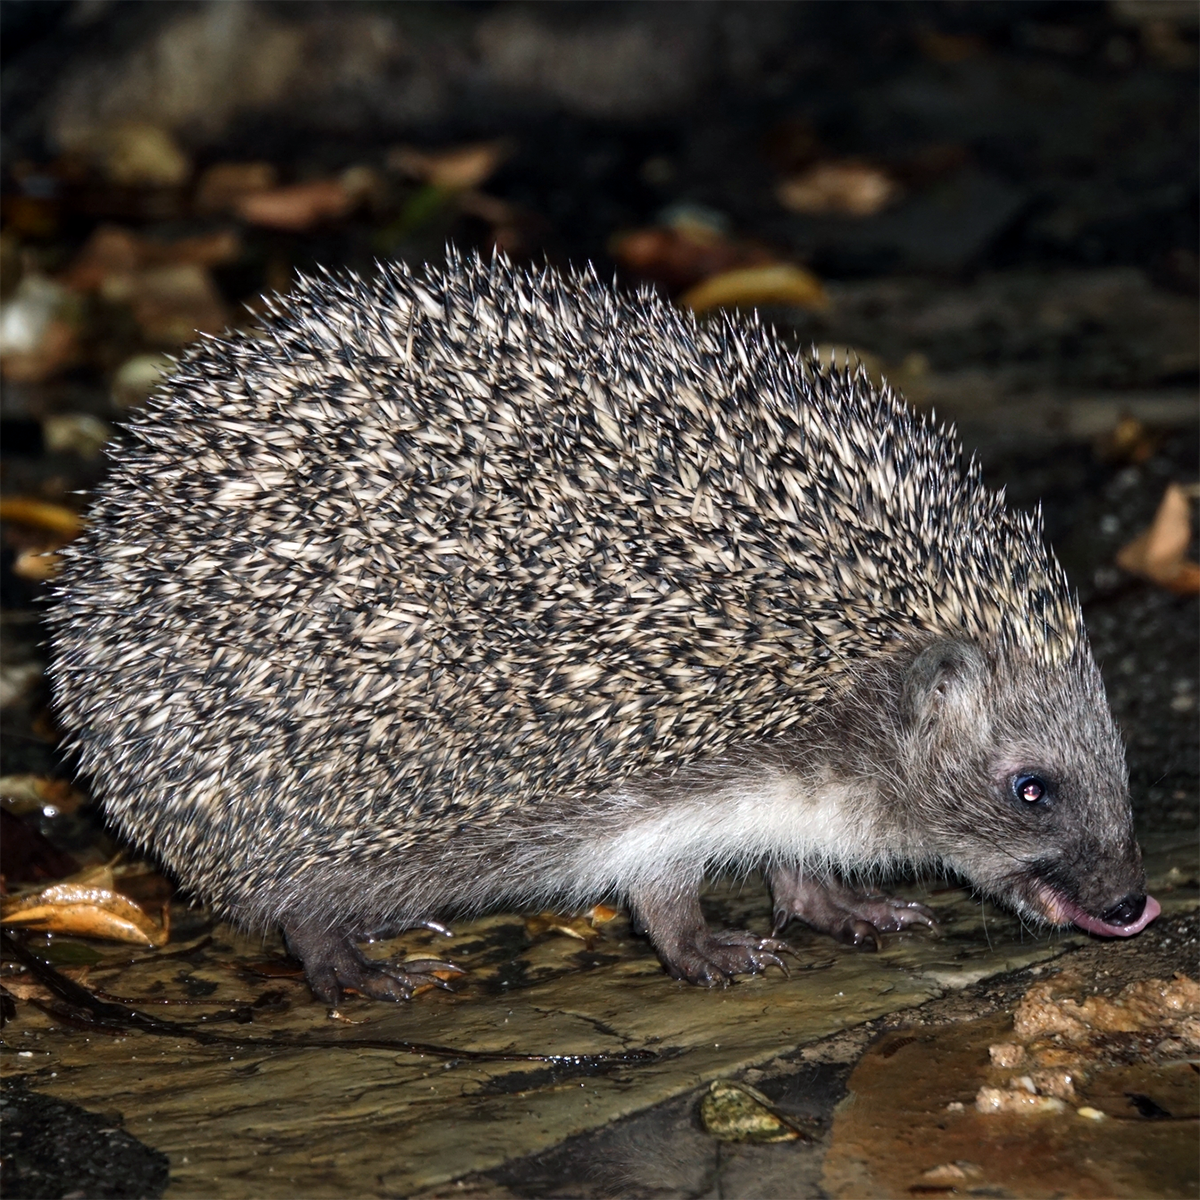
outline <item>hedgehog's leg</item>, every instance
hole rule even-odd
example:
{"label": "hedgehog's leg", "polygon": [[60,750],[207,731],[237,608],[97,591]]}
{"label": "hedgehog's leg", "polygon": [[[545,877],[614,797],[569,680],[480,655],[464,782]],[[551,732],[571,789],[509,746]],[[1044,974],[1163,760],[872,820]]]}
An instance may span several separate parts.
{"label": "hedgehog's leg", "polygon": [[787,971],[778,954],[791,951],[785,942],[737,930],[712,931],[707,926],[701,911],[697,887],[683,888],[664,883],[635,887],[630,896],[635,928],[647,935],[667,971],[675,978],[703,986],[724,986],[737,974],[761,972],[773,965]]}
{"label": "hedgehog's leg", "polygon": [[368,959],[358,948],[353,936],[344,930],[328,930],[315,922],[284,922],[283,929],[288,951],[303,963],[306,978],[315,998],[334,1007],[340,1002],[343,989],[350,988],[366,997],[396,1001],[409,1000],[419,987],[430,984],[448,987],[438,972],[462,974],[463,970],[451,963],[432,959],[413,960],[399,964]]}
{"label": "hedgehog's leg", "polygon": [[775,920],[774,932],[779,933],[792,918],[798,918],[815,929],[830,934],[839,941],[871,950],[880,949],[879,933],[896,931],[917,923],[933,927],[936,923],[933,911],[920,904],[878,894],[860,893],[829,878],[819,879],[800,870],[777,868],[770,874],[770,888],[773,896]]}

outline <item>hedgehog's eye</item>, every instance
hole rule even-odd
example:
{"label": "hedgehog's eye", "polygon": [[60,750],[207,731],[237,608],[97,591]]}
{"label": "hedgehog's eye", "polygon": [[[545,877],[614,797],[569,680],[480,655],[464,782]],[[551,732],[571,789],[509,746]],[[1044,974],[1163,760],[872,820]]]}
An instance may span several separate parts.
{"label": "hedgehog's eye", "polygon": [[1022,775],[1014,778],[1012,784],[1013,792],[1017,799],[1029,804],[1038,804],[1049,797],[1050,789],[1046,781],[1036,775]]}

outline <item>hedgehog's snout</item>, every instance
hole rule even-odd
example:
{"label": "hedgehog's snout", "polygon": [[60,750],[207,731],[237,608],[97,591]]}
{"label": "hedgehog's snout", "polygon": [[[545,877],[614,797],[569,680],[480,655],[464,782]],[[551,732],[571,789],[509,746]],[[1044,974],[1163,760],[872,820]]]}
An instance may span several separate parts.
{"label": "hedgehog's snout", "polygon": [[1120,926],[1128,926],[1134,924],[1142,915],[1146,907],[1147,897],[1144,892],[1127,895],[1100,915],[1100,920],[1108,924]]}

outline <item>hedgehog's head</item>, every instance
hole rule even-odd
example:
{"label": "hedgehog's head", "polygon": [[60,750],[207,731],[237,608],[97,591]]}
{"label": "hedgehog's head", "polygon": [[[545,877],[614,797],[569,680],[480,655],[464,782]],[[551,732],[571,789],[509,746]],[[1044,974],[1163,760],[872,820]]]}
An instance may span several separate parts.
{"label": "hedgehog's head", "polygon": [[1140,851],[1133,830],[1124,752],[1097,670],[1085,646],[1057,667],[1018,651],[982,648],[970,640],[942,639],[925,646],[905,667],[899,702],[900,773],[906,810],[916,816],[928,849],[979,887],[1034,921],[1056,925],[1075,924],[1094,933],[1120,937],[1136,933],[1160,912],[1158,904],[1146,892]]}

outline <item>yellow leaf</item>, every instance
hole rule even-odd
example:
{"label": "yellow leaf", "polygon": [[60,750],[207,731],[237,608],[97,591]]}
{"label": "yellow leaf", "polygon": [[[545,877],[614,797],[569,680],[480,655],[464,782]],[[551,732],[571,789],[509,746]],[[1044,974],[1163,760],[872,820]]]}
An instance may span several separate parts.
{"label": "yellow leaf", "polygon": [[792,264],[777,263],[761,266],[733,269],[710,277],[686,291],[679,299],[680,305],[699,313],[718,308],[747,308],[766,304],[793,305],[813,309],[824,308],[828,298],[819,279],[809,271]]}
{"label": "yellow leaf", "polygon": [[83,521],[79,514],[64,506],[31,498],[11,497],[0,501],[0,520],[10,521],[50,531],[68,540],[78,535],[83,527]]}

